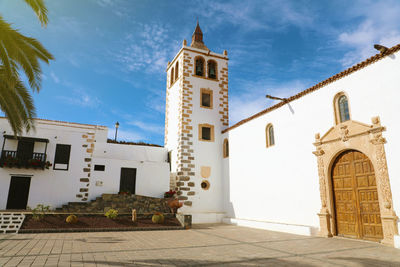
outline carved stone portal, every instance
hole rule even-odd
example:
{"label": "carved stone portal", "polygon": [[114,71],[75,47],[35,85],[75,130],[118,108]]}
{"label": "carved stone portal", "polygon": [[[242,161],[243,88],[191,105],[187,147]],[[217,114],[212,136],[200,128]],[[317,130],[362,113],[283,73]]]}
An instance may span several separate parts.
{"label": "carved stone portal", "polygon": [[393,210],[392,195],[390,185],[385,151],[384,146],[386,141],[382,134],[386,127],[381,126],[379,117],[372,118],[372,125],[369,125],[350,120],[332,127],[322,138],[316,133],[315,140],[316,151],[313,152],[317,157],[320,188],[321,208],[319,215],[320,221],[320,230],[319,235],[329,237],[336,234],[336,224],[333,197],[331,171],[333,163],[338,155],[347,150],[356,150],[365,154],[371,161],[374,167],[376,179],[376,183],[382,223],[383,237],[382,243],[393,246],[393,236],[398,234],[397,223],[398,218]]}

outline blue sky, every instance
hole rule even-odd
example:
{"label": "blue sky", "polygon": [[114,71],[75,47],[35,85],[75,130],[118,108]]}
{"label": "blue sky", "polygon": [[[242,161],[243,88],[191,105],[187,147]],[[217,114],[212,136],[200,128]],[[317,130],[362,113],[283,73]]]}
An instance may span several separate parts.
{"label": "blue sky", "polygon": [[163,144],[166,77],[166,65],[180,49],[183,38],[190,42],[197,16],[204,34],[205,43],[212,51],[220,53],[226,48],[229,56],[229,89],[230,121],[231,125],[273,104],[270,100],[265,99],[265,94],[287,97],[307,88],[353,64],[377,53],[373,48],[374,42],[389,46],[400,43],[400,1],[393,0],[381,1],[282,1],[245,1],[241,0],[223,1],[103,0],[47,0],[50,21],[47,28],[42,28],[31,10],[20,0],[0,0],[0,14],[23,33],[38,39],[56,58],[49,66],[43,65],[43,83],[41,92],[34,95],[38,117],[42,118],[83,123],[106,125],[110,128],[110,137],[114,132],[114,122],[120,121],[119,139]]}

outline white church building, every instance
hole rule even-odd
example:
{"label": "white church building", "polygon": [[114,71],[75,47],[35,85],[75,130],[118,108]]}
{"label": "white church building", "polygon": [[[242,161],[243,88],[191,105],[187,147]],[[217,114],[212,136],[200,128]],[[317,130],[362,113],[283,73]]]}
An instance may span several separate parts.
{"label": "white church building", "polygon": [[[0,173],[0,209],[12,208],[8,202],[24,206],[42,203],[56,207],[71,201],[88,201],[104,193],[115,193],[126,190],[139,195],[159,197],[170,188],[170,178],[178,192],[178,198],[185,204],[179,212],[192,215],[193,223],[210,223],[221,222],[306,235],[338,236],[376,241],[400,248],[399,221],[395,211],[400,212],[400,144],[400,106],[396,100],[400,95],[400,44],[391,48],[379,47],[380,53],[317,84],[291,97],[279,99],[277,104],[233,125],[229,125],[228,80],[228,51],[221,54],[210,51],[204,43],[201,29],[197,24],[190,46],[184,39],[182,47],[167,67],[167,79],[164,147],[133,146],[107,143],[107,127],[42,120],[37,120],[37,131],[15,139],[5,119],[0,120],[3,142]],[[29,165],[13,167],[13,158],[21,159]],[[36,159],[41,160],[39,166],[31,166]],[[24,202],[17,201],[24,194]]]}
{"label": "white church building", "polygon": [[228,58],[226,50],[221,54],[211,52],[204,43],[201,29],[197,24],[190,47],[184,40],[183,46],[167,67],[167,90],[166,105],[165,146],[171,154],[172,164],[172,177],[176,177],[179,197],[184,203],[183,212],[192,214],[194,222],[221,222],[308,235],[337,236],[371,240],[393,245],[395,239],[399,247],[397,210],[400,206],[400,164],[396,164],[400,157],[400,124],[398,118],[400,107],[396,100],[400,95],[400,45],[390,48],[380,47],[380,53],[309,88],[231,126],[228,120]]}

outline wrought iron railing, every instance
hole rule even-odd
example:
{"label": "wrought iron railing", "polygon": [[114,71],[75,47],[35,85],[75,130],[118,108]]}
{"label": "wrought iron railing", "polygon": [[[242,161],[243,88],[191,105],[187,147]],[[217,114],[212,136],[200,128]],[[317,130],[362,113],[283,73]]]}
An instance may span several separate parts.
{"label": "wrought iron railing", "polygon": [[1,154],[0,161],[0,167],[21,168],[39,168],[44,169],[46,166],[46,161],[47,155],[44,153],[32,153],[32,155],[28,155],[24,154],[19,155],[18,151],[3,150]]}

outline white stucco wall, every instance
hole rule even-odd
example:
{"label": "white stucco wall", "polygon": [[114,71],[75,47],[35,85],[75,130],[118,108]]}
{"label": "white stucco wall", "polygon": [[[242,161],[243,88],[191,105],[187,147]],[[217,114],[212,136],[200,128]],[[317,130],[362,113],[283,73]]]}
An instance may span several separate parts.
{"label": "white stucco wall", "polygon": [[[221,164],[223,156],[222,153],[222,144],[221,131],[224,129],[222,124],[220,111],[222,111],[220,96],[219,81],[215,81],[207,79],[200,78],[190,75],[187,79],[193,87],[193,111],[192,115],[193,135],[193,147],[195,158],[195,187],[196,195],[191,199],[193,204],[189,212],[196,213],[214,213],[223,212],[222,191],[222,168]],[[224,55],[218,54],[214,54],[220,57],[207,56],[190,51],[186,51],[192,59],[192,63],[195,67],[194,58],[199,55],[205,59],[206,64],[209,59],[217,61],[218,73],[218,78],[222,78],[220,72],[222,68],[228,68],[228,61],[225,59],[220,59]],[[199,124],[210,124],[214,126],[214,135],[215,137],[213,142],[199,141]],[[213,91],[213,109],[203,108],[200,106],[201,92],[201,88],[209,89]],[[210,177],[205,179],[201,177],[201,166],[207,166],[211,167],[211,173]],[[201,188],[201,182],[206,179],[210,184],[208,191]],[[193,73],[193,67],[189,67],[191,73]],[[203,50],[197,50],[203,52]]]}
{"label": "white stucco wall", "polygon": [[[311,226],[318,227],[319,223],[317,214],[320,209],[319,183],[316,157],[311,153],[316,149],[313,145],[315,133],[325,134],[334,124],[334,118],[333,99],[336,94],[343,91],[348,97],[351,115],[351,119],[371,125],[371,117],[380,116],[382,124],[388,129],[384,134],[387,140],[386,149],[391,187],[393,195],[394,208],[399,215],[400,207],[400,165],[396,163],[400,157],[400,126],[398,118],[400,111],[400,105],[396,102],[400,95],[400,52],[396,53],[322,88],[278,109],[263,115],[229,131],[225,136],[229,136],[230,147],[229,168],[228,163],[224,162],[225,172],[224,176],[226,197],[224,205],[229,216],[234,218]],[[266,148],[265,128],[269,123],[273,123],[275,134],[275,146]]]}
{"label": "white stucco wall", "polygon": [[[47,146],[47,160],[54,164],[56,144],[71,144],[71,151],[68,171],[58,170],[54,170],[52,165],[51,169],[38,170],[19,168],[0,168],[0,209],[6,209],[11,176],[32,176],[31,181],[28,200],[28,206],[34,207],[38,204],[50,205],[53,209],[71,201],[77,201],[75,195],[79,193],[80,183],[79,181],[82,176],[82,169],[86,167],[84,161],[86,148],[81,146],[85,143],[81,136],[89,131],[96,133],[96,141],[100,142],[106,142],[107,128],[102,126],[87,125],[41,120],[36,120],[36,132],[31,132],[21,135],[27,137],[45,138],[50,140]],[[0,131],[4,134],[12,135],[13,134],[9,125],[5,118],[0,118]],[[5,149],[17,150],[17,141],[7,139],[5,143]],[[45,143],[35,143],[34,152],[44,152]],[[0,137],[0,144],[3,144],[4,139],[2,134]]]}
{"label": "white stucco wall", "polygon": [[[177,57],[174,63],[179,62],[179,76],[177,81],[171,87],[167,89],[169,92],[166,99],[166,105],[168,105],[168,114],[166,114],[166,141],[165,146],[169,152],[171,150],[171,171],[176,174],[177,164],[177,154],[179,128],[179,119],[180,113],[179,107],[181,104],[181,97],[182,91],[181,82],[183,71],[183,65],[182,54],[178,57]],[[167,73],[169,77],[171,69]]]}
{"label": "white stucco wall", "polygon": [[[88,202],[104,193],[118,193],[120,182],[121,168],[136,168],[136,194],[155,197],[162,197],[164,192],[169,191],[169,165],[167,161],[167,149],[160,147],[142,146],[107,143],[107,127],[41,120],[36,120],[36,131],[21,135],[27,137],[45,138],[50,140],[47,146],[47,160],[54,164],[54,157],[57,144],[70,144],[71,148],[69,167],[67,171],[50,169],[38,170],[19,168],[0,168],[0,210],[6,208],[11,176],[32,176],[31,181],[27,206],[34,207],[38,204],[44,204],[56,208],[71,202],[81,201],[76,195],[81,194],[80,189],[85,183],[80,182],[80,178],[88,178],[88,173],[82,170],[90,165],[90,180]],[[87,142],[85,137],[89,131],[94,133],[95,148],[91,157],[87,152]],[[13,135],[5,118],[0,118],[0,130],[4,134]],[[5,143],[5,150],[17,150],[17,141],[7,139]],[[35,142],[34,152],[44,152],[45,143]],[[105,165],[105,171],[94,171],[94,164]],[[96,181],[104,182],[102,186],[96,185]],[[0,138],[0,144],[3,144],[3,134]],[[91,162],[86,162],[85,158],[91,158]]]}
{"label": "white stucco wall", "polygon": [[[119,191],[121,171],[121,168],[136,168],[136,194],[141,195],[155,197],[163,197],[164,192],[169,191],[169,164],[167,161],[167,149],[162,147],[142,146],[104,143],[96,145],[93,156],[92,179],[90,186],[90,200],[104,193],[115,193]],[[105,165],[105,171],[94,171],[93,169],[95,164]],[[102,185],[98,184],[102,181]]]}

